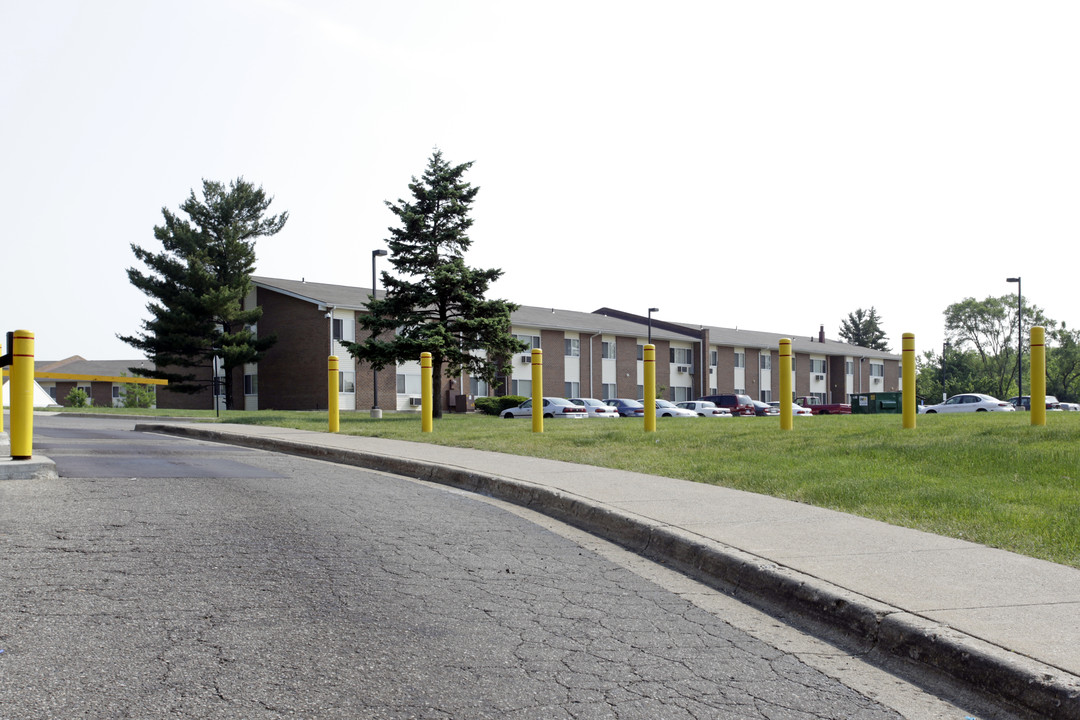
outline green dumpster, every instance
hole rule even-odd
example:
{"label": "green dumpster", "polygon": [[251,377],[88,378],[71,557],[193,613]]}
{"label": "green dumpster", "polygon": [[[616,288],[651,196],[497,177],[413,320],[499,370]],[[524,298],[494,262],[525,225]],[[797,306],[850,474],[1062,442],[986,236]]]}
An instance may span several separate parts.
{"label": "green dumpster", "polygon": [[881,413],[902,414],[902,392],[877,392],[873,393],[860,393],[852,394],[851,398],[852,412],[858,414],[876,414]]}

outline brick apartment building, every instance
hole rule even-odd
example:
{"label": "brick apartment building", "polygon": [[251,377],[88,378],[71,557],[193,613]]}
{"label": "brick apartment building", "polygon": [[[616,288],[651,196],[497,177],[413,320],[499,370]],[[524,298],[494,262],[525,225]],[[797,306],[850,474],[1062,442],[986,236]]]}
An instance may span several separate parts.
{"label": "brick apartment building", "polygon": [[[357,320],[365,311],[371,289],[256,276],[246,304],[264,308],[256,332],[276,334],[277,341],[260,363],[246,366],[233,377],[236,389],[243,388],[243,409],[315,410],[327,408],[327,357],[332,354],[340,358],[339,405],[342,410],[366,410],[373,407],[375,381],[381,410],[416,410],[420,393],[420,358],[374,374],[367,364],[355,362],[340,342],[363,339]],[[825,338],[823,328],[810,335],[799,336],[652,320],[652,341],[656,348],[656,373],[660,396],[677,402],[720,392],[743,392],[759,400],[779,399],[779,338],[792,338],[795,395],[815,395],[828,402],[847,402],[852,393],[900,391],[900,355],[866,349]],[[543,378],[545,394],[569,397],[641,397],[643,393],[643,348],[649,332],[647,318],[608,308],[587,312],[523,306],[512,315],[512,333],[544,353]],[[443,382],[443,407],[450,411],[466,411],[475,396],[531,395],[531,353],[527,351],[511,359],[509,373],[490,387],[480,379],[464,376]],[[158,389],[158,407],[213,407],[209,393],[189,396]]]}

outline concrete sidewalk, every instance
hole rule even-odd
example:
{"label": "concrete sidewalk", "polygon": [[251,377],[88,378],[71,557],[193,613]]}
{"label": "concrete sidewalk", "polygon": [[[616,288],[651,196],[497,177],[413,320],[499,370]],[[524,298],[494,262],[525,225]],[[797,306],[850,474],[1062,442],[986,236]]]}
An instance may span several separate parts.
{"label": "concrete sidewalk", "polygon": [[1012,709],[1038,717],[1080,719],[1080,570],[973,544],[770,497],[674,479],[526,457],[408,442],[248,425],[155,423],[136,425],[136,430],[174,434],[302,455],[434,481],[515,502],[577,526],[669,564],[747,602],[805,624],[889,661],[960,683]]}

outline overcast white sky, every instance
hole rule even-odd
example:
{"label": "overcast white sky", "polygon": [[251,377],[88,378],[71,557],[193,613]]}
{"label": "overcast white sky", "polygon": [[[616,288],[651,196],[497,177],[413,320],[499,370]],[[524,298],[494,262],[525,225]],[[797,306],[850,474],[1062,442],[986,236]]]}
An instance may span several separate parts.
{"label": "overcast white sky", "polygon": [[290,211],[286,230],[257,244],[258,275],[370,286],[370,251],[383,246],[392,217],[383,202],[403,197],[437,145],[450,162],[476,161],[467,179],[479,187],[469,264],[506,271],[491,295],[524,304],[590,311],[604,305],[675,321],[812,336],[822,324],[832,339],[849,311],[875,306],[896,352],[903,332],[915,332],[918,350],[940,347],[945,306],[965,298],[1015,293],[1006,276],[1022,275],[1024,295],[1056,319],[1079,325],[1077,228],[1080,191],[1080,2],[789,2],[477,1],[190,0],[0,1],[0,229],[0,330],[28,329],[37,333],[37,358],[127,359],[138,354],[114,336],[139,330],[146,300],[126,279],[133,243],[157,250],[151,230],[205,178],[224,181],[243,176],[276,197],[271,212]]}

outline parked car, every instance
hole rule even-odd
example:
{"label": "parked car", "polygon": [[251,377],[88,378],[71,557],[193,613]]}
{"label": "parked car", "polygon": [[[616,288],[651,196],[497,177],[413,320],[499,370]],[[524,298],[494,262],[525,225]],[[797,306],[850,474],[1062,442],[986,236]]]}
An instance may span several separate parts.
{"label": "parked car", "polygon": [[1011,404],[988,395],[975,393],[955,395],[947,399],[944,403],[920,406],[917,412],[928,414],[958,412],[985,412],[989,411],[996,412],[1004,411],[1008,412],[1015,411],[1015,407]]}
{"label": "parked car", "polygon": [[721,394],[698,397],[698,400],[714,402],[718,407],[729,409],[733,416],[754,416],[756,413],[751,398],[744,394]]}
{"label": "parked car", "polygon": [[779,408],[774,407],[762,401],[752,400],[752,402],[756,416],[777,416],[781,414]]}
{"label": "parked car", "polygon": [[[553,419],[586,419],[588,415],[586,409],[563,398],[551,397],[543,397],[543,417]],[[531,399],[506,410],[499,416],[504,419],[511,419],[521,417],[531,417],[533,405]]]}
{"label": "parked car", "polygon": [[618,418],[619,414],[618,409],[598,399],[590,398],[569,398],[571,403],[585,407],[588,417],[593,418]]}
{"label": "parked car", "polygon": [[1062,402],[1060,404],[1060,409],[1063,411],[1080,411],[1080,403]]}
{"label": "parked car", "polygon": [[[793,402],[792,405],[792,416],[814,416],[812,410],[806,407],[804,407]],[[767,404],[775,408],[780,409],[780,401],[771,401]]]}
{"label": "parked car", "polygon": [[636,400],[623,398],[605,399],[606,404],[614,406],[621,417],[634,417],[643,418],[645,413],[645,406]]}
{"label": "parked car", "polygon": [[[1015,396],[1010,398],[1009,403],[1013,405],[1015,409],[1030,411],[1030,406],[1031,400],[1030,396]],[[1055,396],[1047,395],[1045,397],[1046,410],[1058,411],[1062,409],[1059,402]]]}
{"label": "parked car", "polygon": [[698,418],[698,413],[681,408],[666,400],[657,398],[655,401],[656,405],[656,418],[667,417],[687,417]]}
{"label": "parked car", "polygon": [[705,417],[729,418],[733,416],[728,409],[719,407],[714,403],[710,401],[702,401],[685,401],[676,403],[677,407],[695,412],[698,416]]}
{"label": "parked car", "polygon": [[800,406],[810,409],[812,413],[816,415],[841,414],[852,414],[852,408],[850,404],[846,403],[826,403],[813,396],[802,396],[795,398],[794,402]]}

